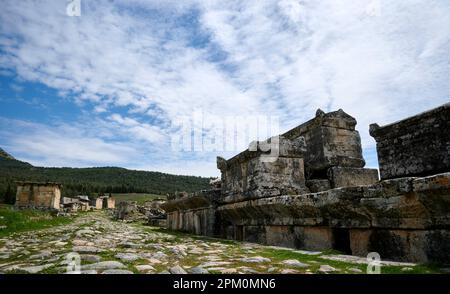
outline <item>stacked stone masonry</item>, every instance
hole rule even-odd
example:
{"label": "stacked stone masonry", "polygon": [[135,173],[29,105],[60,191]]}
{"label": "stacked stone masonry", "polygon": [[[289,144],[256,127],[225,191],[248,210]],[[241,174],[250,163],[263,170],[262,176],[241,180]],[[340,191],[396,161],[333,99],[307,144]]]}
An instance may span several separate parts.
{"label": "stacked stone masonry", "polygon": [[61,194],[61,190],[60,192],[61,185],[56,183],[48,183],[26,182],[17,182],[16,203],[16,207],[21,208],[32,208],[54,210],[58,210],[60,206]]}
{"label": "stacked stone masonry", "polygon": [[381,178],[385,179],[409,176],[425,176],[435,174],[439,172],[445,172],[450,170],[450,102],[442,106],[424,113],[411,117],[396,123],[381,127],[376,124],[370,125],[370,132],[377,142],[377,148]]}
{"label": "stacked stone masonry", "polygon": [[[334,249],[350,254],[364,256],[369,252],[378,252],[382,259],[418,262],[450,263],[450,171],[448,163],[449,149],[448,133],[444,134],[434,126],[448,124],[448,104],[439,108],[386,127],[371,127],[371,134],[375,136],[383,180],[378,181],[378,170],[364,168],[359,133],[355,130],[356,120],[341,110],[328,113],[318,110],[315,118],[279,136],[279,156],[270,162],[266,160],[269,152],[247,150],[228,160],[218,157],[218,167],[221,171],[222,187],[189,195],[179,196],[163,205],[168,215],[168,228],[206,235],[271,245],[313,250]],[[419,145],[417,150],[397,142],[410,138]],[[408,166],[415,163],[417,168],[399,170],[396,166]],[[433,142],[426,147],[415,137]],[[400,156],[403,147],[406,153]]]}

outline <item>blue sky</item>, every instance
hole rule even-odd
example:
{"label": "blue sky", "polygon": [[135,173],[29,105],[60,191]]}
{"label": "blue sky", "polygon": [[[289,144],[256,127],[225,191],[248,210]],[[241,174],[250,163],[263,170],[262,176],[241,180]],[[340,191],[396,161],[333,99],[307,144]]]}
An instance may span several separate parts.
{"label": "blue sky", "polygon": [[330,111],[342,108],[358,120],[367,166],[376,167],[375,143],[368,133],[369,123],[386,124],[448,102],[450,91],[450,1],[413,0],[405,1],[363,0],[198,1],[132,1],[81,0],[81,17],[71,17],[66,14],[67,0],[24,1],[4,0],[0,13],[0,146],[19,159],[41,166],[119,166],[136,169],[208,176],[219,175],[214,163],[216,155],[231,156],[234,152],[175,152],[171,147],[171,137],[178,132],[176,121],[197,111],[221,117],[262,115],[279,117],[281,131],[285,131],[313,117],[317,108]]}

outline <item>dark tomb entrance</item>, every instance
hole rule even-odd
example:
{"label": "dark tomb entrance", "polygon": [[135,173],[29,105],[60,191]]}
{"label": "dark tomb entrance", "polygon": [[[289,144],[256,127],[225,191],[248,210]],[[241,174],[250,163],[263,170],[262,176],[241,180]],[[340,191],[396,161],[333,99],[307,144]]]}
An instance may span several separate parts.
{"label": "dark tomb entrance", "polygon": [[243,241],[243,236],[244,238],[243,233],[244,235],[243,231],[243,227],[242,225],[239,225],[235,226],[235,240],[239,241]]}
{"label": "dark tomb entrance", "polygon": [[333,249],[337,250],[346,254],[352,254],[352,253],[350,245],[350,234],[348,229],[344,229],[338,228],[340,229],[333,229],[332,234],[333,232]]}

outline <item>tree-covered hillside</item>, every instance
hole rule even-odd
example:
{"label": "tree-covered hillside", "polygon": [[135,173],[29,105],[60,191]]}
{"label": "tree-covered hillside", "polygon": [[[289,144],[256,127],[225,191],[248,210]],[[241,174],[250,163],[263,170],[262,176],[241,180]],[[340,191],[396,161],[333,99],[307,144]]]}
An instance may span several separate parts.
{"label": "tree-covered hillside", "polygon": [[79,194],[108,193],[142,193],[163,194],[172,193],[176,191],[184,191],[191,192],[206,189],[209,185],[209,178],[205,178],[193,176],[186,176],[174,175],[157,172],[141,171],[131,170],[115,167],[81,168],[55,168],[35,167],[25,162],[18,161],[1,149],[0,160],[0,197],[4,199],[14,194],[16,187],[14,181],[28,180],[29,181],[45,181],[58,182],[63,184],[62,192],[63,196],[71,196]]}

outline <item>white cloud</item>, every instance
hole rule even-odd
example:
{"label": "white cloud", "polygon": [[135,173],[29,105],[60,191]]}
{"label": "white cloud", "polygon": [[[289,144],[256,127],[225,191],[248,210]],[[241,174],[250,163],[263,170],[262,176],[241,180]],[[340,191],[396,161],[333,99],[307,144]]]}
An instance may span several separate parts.
{"label": "white cloud", "polygon": [[[166,168],[205,173],[194,168],[196,162],[215,174],[214,156],[206,160],[204,154],[171,154],[167,148],[168,140],[174,129],[171,123],[181,116],[201,110],[218,115],[270,114],[280,116],[283,131],[311,118],[319,107],[325,110],[343,109],[357,118],[364,146],[372,158],[374,142],[368,134],[368,124],[374,122],[385,124],[449,101],[450,85],[447,80],[450,73],[450,3],[446,1],[413,0],[409,1],[368,0],[354,1],[347,0],[219,1],[83,1],[81,17],[68,17],[65,13],[65,1],[11,1],[3,2],[0,14],[0,47],[4,54],[0,56],[0,72],[15,71],[21,79],[40,82],[57,89],[63,95],[72,94],[81,108],[87,103],[94,104],[92,115],[109,139],[119,136],[127,146],[131,141],[139,153],[147,153],[150,143],[154,151],[147,161],[173,160],[174,164]],[[84,127],[92,140],[86,145],[101,146],[103,138]],[[121,150],[108,149],[110,156],[103,161],[121,162],[122,157],[112,157]],[[21,133],[10,139],[20,140]],[[128,111],[117,113],[117,107]],[[91,149],[82,154],[93,154]],[[27,145],[29,151],[38,151]],[[46,150],[42,145],[39,151]]]}
{"label": "white cloud", "polygon": [[[125,164],[134,158],[129,155],[137,152],[131,145],[118,142],[107,141],[100,136],[92,136],[78,126],[73,126],[62,124],[51,126],[15,120],[0,119],[1,130],[0,134],[8,142],[6,146],[7,150],[13,150],[18,154],[17,158],[37,165],[56,166],[72,166],[74,167],[108,165],[118,165]],[[17,133],[22,134],[17,137]]]}

